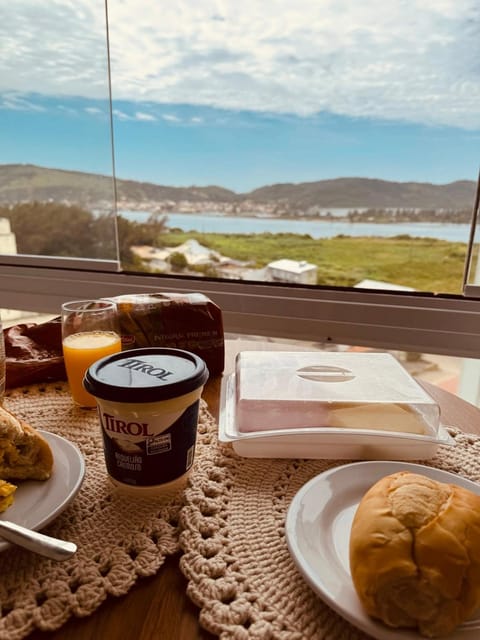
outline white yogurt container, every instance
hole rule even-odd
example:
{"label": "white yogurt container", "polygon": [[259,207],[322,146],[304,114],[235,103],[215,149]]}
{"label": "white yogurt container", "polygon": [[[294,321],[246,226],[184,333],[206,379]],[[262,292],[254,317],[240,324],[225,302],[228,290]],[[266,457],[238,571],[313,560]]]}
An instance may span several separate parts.
{"label": "white yogurt container", "polygon": [[195,354],[180,349],[158,348],[142,348],[117,353],[98,360],[86,371],[83,385],[96,399],[103,438],[105,459],[108,475],[117,487],[139,494],[152,495],[170,493],[182,487],[185,483],[194,460],[200,397],[209,374],[205,362]]}

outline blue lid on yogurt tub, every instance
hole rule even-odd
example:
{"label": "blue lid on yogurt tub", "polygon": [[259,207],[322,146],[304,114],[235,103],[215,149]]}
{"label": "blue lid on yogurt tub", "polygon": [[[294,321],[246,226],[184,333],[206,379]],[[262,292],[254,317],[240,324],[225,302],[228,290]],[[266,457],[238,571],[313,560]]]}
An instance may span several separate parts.
{"label": "blue lid on yogurt tub", "polygon": [[195,390],[204,385],[208,379],[209,374],[205,361],[195,354],[180,349],[157,347],[148,347],[119,352],[100,359],[90,366],[85,375],[83,385],[88,392],[97,398],[122,403],[144,403],[165,400],[180,396]]}

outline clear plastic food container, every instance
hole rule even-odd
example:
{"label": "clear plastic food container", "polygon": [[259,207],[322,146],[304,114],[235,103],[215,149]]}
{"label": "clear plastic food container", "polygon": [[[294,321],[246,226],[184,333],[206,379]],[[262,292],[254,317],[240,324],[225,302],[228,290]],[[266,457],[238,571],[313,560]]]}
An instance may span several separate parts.
{"label": "clear plastic food container", "polygon": [[223,379],[219,428],[220,441],[231,442],[238,454],[250,457],[288,457],[352,459],[416,459],[432,457],[440,444],[452,444],[453,440],[440,422],[440,407],[391,354],[380,352],[278,352],[244,351],[237,356],[235,373]]}

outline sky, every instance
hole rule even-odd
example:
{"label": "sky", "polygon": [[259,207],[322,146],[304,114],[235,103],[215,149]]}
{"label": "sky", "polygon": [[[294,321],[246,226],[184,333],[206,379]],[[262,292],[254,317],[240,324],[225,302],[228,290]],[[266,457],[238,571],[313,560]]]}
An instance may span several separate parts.
{"label": "sky", "polygon": [[[443,184],[457,180],[476,180],[480,165],[480,5],[477,0],[267,0],[112,0],[108,2],[110,66],[116,177],[176,186],[215,185],[241,192],[276,183],[312,181],[349,176]],[[0,5],[0,164],[23,163],[111,175],[112,163],[105,8],[101,0],[18,0]]]}

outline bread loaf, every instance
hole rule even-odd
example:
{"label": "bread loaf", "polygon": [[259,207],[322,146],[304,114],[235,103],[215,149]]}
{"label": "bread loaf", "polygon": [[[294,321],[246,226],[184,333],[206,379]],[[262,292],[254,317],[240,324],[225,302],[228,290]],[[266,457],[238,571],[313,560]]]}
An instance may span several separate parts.
{"label": "bread loaf", "polygon": [[24,480],[28,479],[45,480],[50,477],[53,465],[53,455],[48,443],[39,432],[4,408],[0,406],[0,479],[7,480]]}
{"label": "bread loaf", "polygon": [[122,295],[107,299],[116,302],[122,339],[122,348],[161,347],[178,348],[193,352],[204,360],[211,376],[221,374],[224,368],[224,337],[222,313],[219,307],[203,294],[194,292],[185,294],[173,293],[162,293]]}
{"label": "bread loaf", "polygon": [[4,334],[6,361],[6,388],[8,389],[40,382],[67,380],[62,349],[61,326],[60,318],[51,321],[39,324],[30,323],[17,325],[4,329]]}
{"label": "bread loaf", "polygon": [[362,499],[355,514],[351,530],[350,545],[350,569],[356,591],[368,614],[391,627],[416,628],[422,635],[432,638],[446,635],[471,616],[480,604],[480,496],[458,485],[441,483],[425,476],[404,471],[385,477],[372,486]]}

